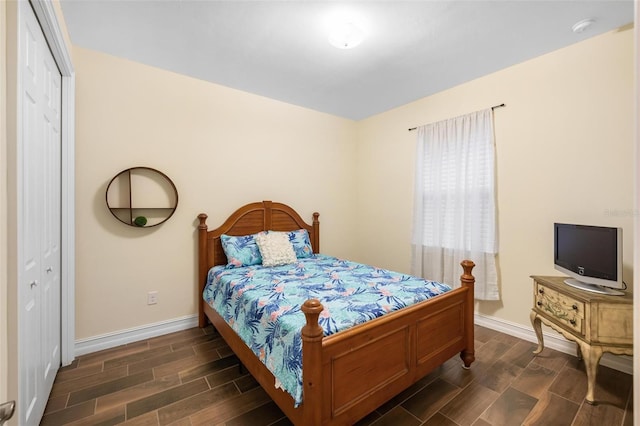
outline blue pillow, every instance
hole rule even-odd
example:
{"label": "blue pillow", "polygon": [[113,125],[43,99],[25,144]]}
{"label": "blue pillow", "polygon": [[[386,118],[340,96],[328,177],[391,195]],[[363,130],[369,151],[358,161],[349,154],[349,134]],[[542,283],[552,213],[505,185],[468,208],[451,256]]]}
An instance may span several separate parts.
{"label": "blue pillow", "polygon": [[242,236],[231,236],[224,234],[220,235],[223,250],[227,258],[228,262],[227,266],[231,268],[238,267],[257,265],[262,263],[262,258],[255,237],[257,234]]}
{"label": "blue pillow", "polygon": [[307,229],[300,229],[294,231],[288,232],[289,240],[292,244],[297,258],[307,258],[313,256],[313,250],[310,241],[309,235]]}

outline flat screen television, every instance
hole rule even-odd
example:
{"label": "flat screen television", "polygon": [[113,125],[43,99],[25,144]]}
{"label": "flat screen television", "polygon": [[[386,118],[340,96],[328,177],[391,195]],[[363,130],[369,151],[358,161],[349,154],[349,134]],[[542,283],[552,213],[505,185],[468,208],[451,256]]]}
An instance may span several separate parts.
{"label": "flat screen television", "polygon": [[554,261],[555,269],[571,277],[564,282],[568,285],[588,291],[611,295],[625,295],[621,290],[627,289],[622,278],[622,228],[559,223],[554,223]]}

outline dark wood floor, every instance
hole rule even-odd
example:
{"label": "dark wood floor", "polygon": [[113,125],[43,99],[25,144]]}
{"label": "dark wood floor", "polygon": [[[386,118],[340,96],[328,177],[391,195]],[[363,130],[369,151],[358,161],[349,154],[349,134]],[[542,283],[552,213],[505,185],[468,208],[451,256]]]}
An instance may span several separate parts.
{"label": "dark wood floor", "polygon": [[[288,420],[249,374],[240,371],[237,359],[214,330],[194,328],[184,331],[82,356],[58,373],[41,425],[111,425],[123,423],[129,425],[291,425]],[[449,426],[460,425],[566,425],[629,426],[633,425],[632,402],[632,376],[601,366],[598,371],[595,406],[584,403],[586,377],[582,363],[574,357],[549,349],[533,357],[534,344],[476,325],[476,360],[470,370],[462,370],[457,356],[361,421],[358,425],[394,426],[433,425]]]}

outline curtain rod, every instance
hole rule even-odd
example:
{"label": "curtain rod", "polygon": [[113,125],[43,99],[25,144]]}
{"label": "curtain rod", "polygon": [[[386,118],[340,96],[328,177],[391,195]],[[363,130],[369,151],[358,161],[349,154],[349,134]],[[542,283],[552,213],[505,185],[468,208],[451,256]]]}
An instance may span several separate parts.
{"label": "curtain rod", "polygon": [[[493,110],[497,108],[505,107],[506,105],[503,103],[499,105],[496,105],[490,108]],[[413,131],[417,129],[417,127],[412,127],[414,128],[409,128],[408,131]]]}

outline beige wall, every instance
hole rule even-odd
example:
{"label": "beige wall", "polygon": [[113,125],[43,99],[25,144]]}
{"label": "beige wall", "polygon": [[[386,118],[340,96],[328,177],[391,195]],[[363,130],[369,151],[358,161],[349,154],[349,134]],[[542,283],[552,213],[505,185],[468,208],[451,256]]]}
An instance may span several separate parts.
{"label": "beige wall", "polygon": [[415,140],[416,135],[407,128],[440,120],[503,103],[507,107],[495,110],[501,289],[502,302],[478,302],[478,313],[530,327],[528,316],[531,306],[531,274],[559,275],[553,268],[552,222],[559,221],[623,227],[624,241],[624,280],[632,284],[633,245],[634,155],[633,30],[605,34],[503,70],[365,120],[358,123],[357,211],[359,216],[357,257],[363,261],[406,272],[410,269],[410,243]]}
{"label": "beige wall", "polygon": [[[356,251],[350,232],[355,226],[355,189],[353,172],[356,161],[356,142],[354,122],[150,67],[81,48],[74,48],[77,90],[76,153],[76,339],[82,339],[193,314],[196,310],[196,217],[201,211],[209,214],[209,227],[217,227],[240,205],[265,199],[287,203],[297,209],[309,223],[314,211],[320,212],[322,251],[346,257]],[[136,166],[146,166],[158,169],[172,179],[179,193],[178,209],[172,218],[160,226],[146,229],[128,227],[115,219],[106,208],[105,191],[109,180],[121,170]],[[159,291],[159,304],[150,306],[146,305],[147,291]]]}

